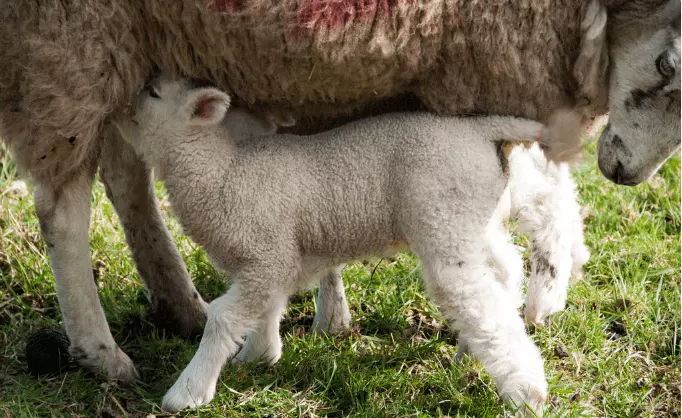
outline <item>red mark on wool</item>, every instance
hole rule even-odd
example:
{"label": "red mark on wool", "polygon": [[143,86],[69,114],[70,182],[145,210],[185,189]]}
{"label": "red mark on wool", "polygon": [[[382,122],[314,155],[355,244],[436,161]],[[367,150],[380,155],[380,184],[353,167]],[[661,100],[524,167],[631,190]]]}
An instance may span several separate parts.
{"label": "red mark on wool", "polygon": [[306,29],[342,29],[346,24],[350,24],[356,21],[369,22],[379,18],[388,18],[397,6],[401,3],[411,1],[409,0],[304,0],[303,4],[299,9],[297,21],[299,27]]}
{"label": "red mark on wool", "polygon": [[216,9],[219,13],[227,13],[244,10],[245,4],[246,0],[214,0],[214,5]]}

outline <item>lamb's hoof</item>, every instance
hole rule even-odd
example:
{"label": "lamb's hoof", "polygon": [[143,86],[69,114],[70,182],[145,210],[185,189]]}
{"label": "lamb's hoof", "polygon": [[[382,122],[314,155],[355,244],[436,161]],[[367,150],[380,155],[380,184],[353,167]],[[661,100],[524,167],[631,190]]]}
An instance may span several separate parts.
{"label": "lamb's hoof", "polygon": [[512,406],[515,410],[515,416],[521,418],[542,417],[543,413],[543,407],[547,398],[547,383],[543,379],[539,381],[527,375],[522,375],[516,378],[512,377],[501,389],[501,396],[508,405]]}
{"label": "lamb's hoof", "polygon": [[195,338],[203,334],[203,327],[206,322],[208,305],[195,291],[195,295],[188,299],[184,297],[180,302],[175,302],[164,299],[155,299],[155,303],[150,312],[152,321],[156,326],[165,330],[173,335],[177,335],[183,338]]}
{"label": "lamb's hoof", "polygon": [[209,382],[202,379],[187,377],[192,373],[188,373],[189,365],[175,383],[167,392],[162,399],[161,406],[164,410],[174,413],[184,409],[193,408],[210,403],[213,399],[215,395],[216,381]]}
{"label": "lamb's hoof", "polygon": [[131,359],[116,345],[108,346],[101,344],[89,353],[85,351],[81,347],[72,345],[70,349],[71,354],[81,366],[95,373],[103,373],[106,379],[119,381],[129,383],[137,380],[139,376]]}
{"label": "lamb's hoof", "polygon": [[271,366],[275,364],[281,357],[282,353],[282,342],[278,335],[271,338],[269,342],[262,339],[262,338],[249,335],[245,343],[240,351],[232,360],[232,364],[259,362],[263,362]]}
{"label": "lamb's hoof", "polygon": [[567,289],[555,286],[550,292],[543,289],[532,293],[534,297],[529,297],[527,305],[524,311],[524,315],[526,322],[534,324],[544,324],[545,320],[552,315],[561,311],[565,308],[567,297]]}
{"label": "lamb's hoof", "polygon": [[565,306],[565,297],[559,301],[555,301],[552,303],[544,303],[536,305],[532,303],[526,306],[524,313],[524,317],[527,322],[536,325],[543,325],[549,317],[563,310]]}
{"label": "lamb's hoof", "polygon": [[316,312],[311,329],[314,332],[324,335],[336,335],[342,333],[350,327],[351,319],[350,311],[347,308],[337,315],[322,316],[317,313]]}

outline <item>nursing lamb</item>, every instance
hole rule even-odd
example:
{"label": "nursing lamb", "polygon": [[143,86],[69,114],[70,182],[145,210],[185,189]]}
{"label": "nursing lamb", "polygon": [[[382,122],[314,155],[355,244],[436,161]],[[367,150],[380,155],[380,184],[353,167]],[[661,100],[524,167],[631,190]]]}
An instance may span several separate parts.
{"label": "nursing lamb", "polygon": [[243,338],[250,330],[277,325],[289,295],[302,286],[306,286],[342,262],[372,254],[391,252],[407,246],[423,259],[425,285],[450,321],[467,339],[471,353],[481,360],[493,377],[503,398],[541,413],[547,390],[540,353],[525,333],[523,322],[485,261],[481,236],[505,188],[504,166],[507,162],[498,145],[503,140],[548,140],[549,134],[541,123],[512,117],[445,118],[425,113],[390,114],[364,120],[312,136],[275,135],[234,140],[221,122],[229,104],[229,96],[214,88],[192,88],[188,82],[163,79],[151,83],[136,100],[133,117],[116,122],[122,134],[166,184],[171,204],[185,231],[205,248],[216,264],[232,273],[233,282],[228,292],[211,303],[203,338],[197,353],[162,401],[163,408],[174,411],[211,401],[222,364],[237,353]]}

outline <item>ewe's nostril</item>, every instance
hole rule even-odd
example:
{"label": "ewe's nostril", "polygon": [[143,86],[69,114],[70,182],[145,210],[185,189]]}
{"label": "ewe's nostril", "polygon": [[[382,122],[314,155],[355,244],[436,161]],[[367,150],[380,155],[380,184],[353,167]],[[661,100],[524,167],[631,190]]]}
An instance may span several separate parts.
{"label": "ewe's nostril", "polygon": [[613,176],[617,184],[621,184],[622,177],[623,167],[622,163],[619,161],[617,161],[617,165],[614,171]]}

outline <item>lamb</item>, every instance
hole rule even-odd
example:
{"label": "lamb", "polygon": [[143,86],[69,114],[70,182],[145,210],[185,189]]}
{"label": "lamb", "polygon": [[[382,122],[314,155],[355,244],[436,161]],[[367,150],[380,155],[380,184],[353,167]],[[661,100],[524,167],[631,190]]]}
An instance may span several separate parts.
{"label": "lamb", "polygon": [[15,159],[36,184],[35,204],[55,279],[64,324],[79,364],[112,379],[131,381],[137,376],[134,365],[113,339],[93,283],[88,244],[91,186],[97,169],[118,214],[139,273],[146,287],[157,322],[184,336],[199,331],[206,318],[207,305],[198,294],[163,221],[153,189],[151,172],[110,126],[112,116],[126,110],[131,99],[157,68],[174,74],[203,79],[231,93],[246,109],[272,115],[274,120],[297,119],[297,133],[318,132],[345,121],[388,111],[425,109],[442,115],[475,114],[512,115],[547,122],[560,109],[567,109],[586,123],[609,110],[612,121],[600,140],[599,165],[605,176],[620,184],[635,184],[650,175],[679,145],[680,79],[679,0],[572,0],[552,2],[476,2],[461,0],[368,1],[324,0],[187,0],[174,2],[114,0],[10,1],[0,8],[0,137],[10,145]]}
{"label": "lamb", "polygon": [[[245,343],[243,359],[276,354],[282,349],[276,327],[289,295],[347,260],[408,246],[423,258],[426,287],[456,327],[466,336],[472,353],[481,359],[497,382],[500,393],[506,399],[540,413],[547,393],[542,358],[525,332],[523,324],[480,254],[480,236],[504,189],[503,158],[499,153],[500,140],[548,141],[548,130],[538,122],[510,117],[443,118],[424,113],[396,113],[368,119],[309,137],[275,135],[234,140],[220,123],[229,105],[229,96],[214,88],[192,88],[188,81],[163,78],[152,82],[136,101],[134,117],[117,121],[120,132],[166,184],[171,204],[185,231],[204,247],[217,265],[231,273],[234,280],[228,293],[212,302],[200,349],[161,402],[165,409],[173,411],[211,402],[222,364],[236,354],[247,331],[254,330],[256,336]],[[276,342],[257,337],[275,335]],[[480,310],[467,307],[474,305],[484,307]]]}
{"label": "lamb", "polygon": [[[527,322],[541,324],[551,315],[564,309],[570,277],[578,281],[582,276],[582,268],[589,258],[589,251],[584,244],[583,227],[574,181],[571,177],[568,164],[562,163],[558,165],[547,161],[537,144],[527,147],[519,144],[509,152],[508,184],[492,217],[485,230],[486,246],[498,280],[508,293],[508,298],[514,306],[521,307],[523,300],[521,289],[523,278],[523,262],[504,225],[511,217],[517,221],[521,233],[531,236],[533,248],[531,255],[532,272],[528,284],[525,314]],[[323,333],[335,334],[347,329],[351,320],[339,269],[325,276],[320,281],[317,304],[318,309],[313,323],[313,329]],[[466,351],[465,344],[460,339],[460,355]]]}

